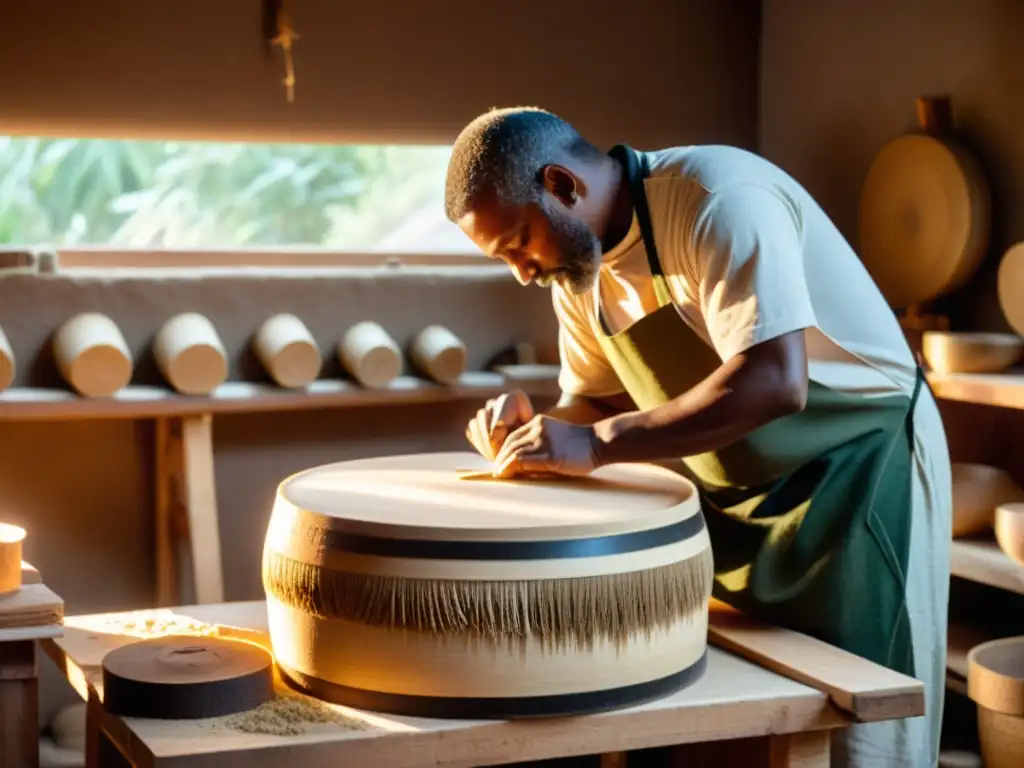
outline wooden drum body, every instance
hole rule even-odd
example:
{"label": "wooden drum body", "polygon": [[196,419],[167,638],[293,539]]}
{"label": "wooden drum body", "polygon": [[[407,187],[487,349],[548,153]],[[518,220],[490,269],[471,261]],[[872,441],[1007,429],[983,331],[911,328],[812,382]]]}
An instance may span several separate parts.
{"label": "wooden drum body", "polygon": [[579,714],[633,705],[667,695],[699,679],[704,669],[713,567],[710,543],[694,486],[680,475],[652,465],[619,465],[602,468],[586,479],[460,480],[456,468],[487,469],[486,461],[472,453],[446,453],[367,459],[313,468],[281,483],[266,536],[262,567],[272,646],[281,674],[293,685],[319,698],[358,708],[425,717],[508,718]]}

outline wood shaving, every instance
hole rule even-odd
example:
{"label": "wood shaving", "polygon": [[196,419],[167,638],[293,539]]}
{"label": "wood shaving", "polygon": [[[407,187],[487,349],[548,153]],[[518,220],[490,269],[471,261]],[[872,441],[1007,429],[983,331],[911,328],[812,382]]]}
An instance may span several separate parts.
{"label": "wood shaving", "polygon": [[360,731],[373,728],[368,722],[347,715],[318,700],[292,693],[278,692],[273,699],[252,710],[209,721],[210,727],[228,729],[247,733],[285,736],[305,733],[313,724],[332,724],[347,730]]}

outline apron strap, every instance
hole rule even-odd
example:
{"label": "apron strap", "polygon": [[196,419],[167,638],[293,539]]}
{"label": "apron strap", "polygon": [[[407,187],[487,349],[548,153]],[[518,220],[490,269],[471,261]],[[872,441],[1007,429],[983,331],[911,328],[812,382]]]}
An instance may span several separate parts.
{"label": "apron strap", "polygon": [[612,148],[609,153],[623,165],[628,177],[633,207],[637,217],[656,296],[661,307],[672,303],[671,297],[658,254],[643,180],[651,174],[646,156],[640,155],[627,145],[621,144]]}

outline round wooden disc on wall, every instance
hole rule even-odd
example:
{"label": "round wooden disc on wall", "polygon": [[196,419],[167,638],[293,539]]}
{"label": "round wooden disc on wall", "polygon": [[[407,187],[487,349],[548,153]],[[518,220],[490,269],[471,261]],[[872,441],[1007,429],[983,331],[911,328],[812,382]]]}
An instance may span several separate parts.
{"label": "round wooden disc on wall", "polygon": [[273,696],[273,659],[265,649],[250,643],[214,637],[168,636],[135,642],[112,651],[103,658],[104,709],[119,716],[164,719],[197,719],[225,715],[255,708]]}
{"label": "round wooden disc on wall", "polygon": [[1024,243],[1017,243],[1009,248],[1003,256],[998,269],[998,300],[1003,313],[1010,326],[1019,334],[1024,334]]}
{"label": "round wooden disc on wall", "polygon": [[977,161],[964,149],[953,143],[923,133],[902,136],[888,143],[874,159],[862,189],[858,214],[859,254],[866,268],[891,306],[903,308],[932,300],[957,288],[973,275],[983,258],[988,241],[991,213],[990,193]]}

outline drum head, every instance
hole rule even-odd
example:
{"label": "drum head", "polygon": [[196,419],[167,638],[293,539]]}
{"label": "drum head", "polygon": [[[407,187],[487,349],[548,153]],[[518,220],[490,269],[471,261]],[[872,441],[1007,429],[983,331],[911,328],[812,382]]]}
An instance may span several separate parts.
{"label": "drum head", "polygon": [[443,540],[570,538],[615,534],[661,526],[698,513],[699,501],[692,482],[667,469],[651,465],[614,465],[601,468],[585,478],[558,477],[549,479],[462,480],[456,469],[487,469],[490,464],[476,453],[452,452],[363,459],[318,467],[290,477],[279,486],[278,498],[333,529],[374,536]]}

